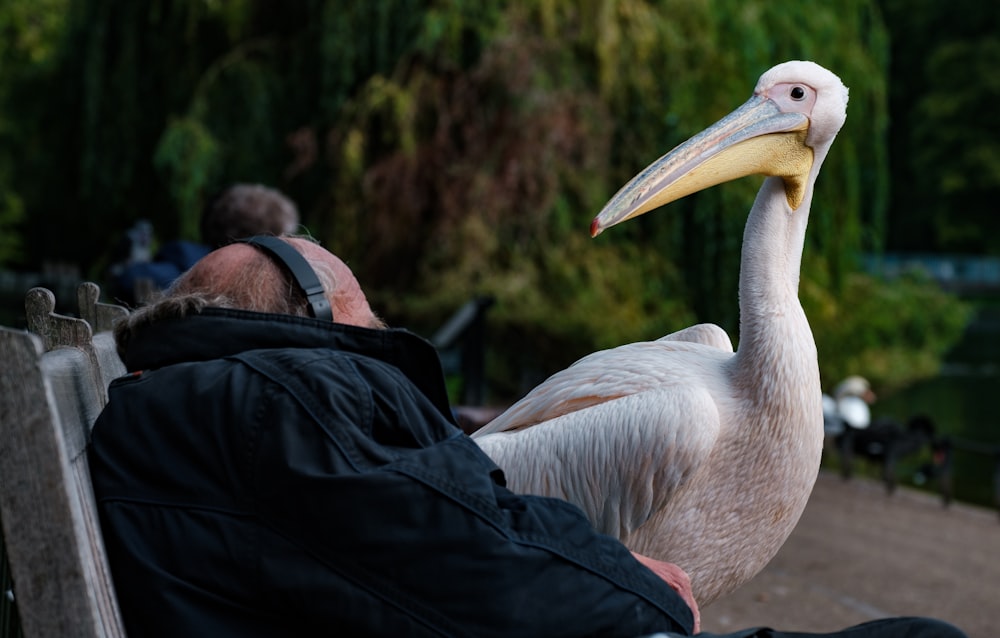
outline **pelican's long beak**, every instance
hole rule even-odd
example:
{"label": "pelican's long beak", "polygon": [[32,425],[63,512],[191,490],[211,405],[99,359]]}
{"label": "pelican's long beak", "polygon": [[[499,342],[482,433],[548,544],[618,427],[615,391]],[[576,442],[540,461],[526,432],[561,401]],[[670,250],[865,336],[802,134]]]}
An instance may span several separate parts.
{"label": "pelican's long beak", "polygon": [[801,113],[781,111],[776,103],[766,97],[754,95],[743,105],[707,129],[677,147],[650,165],[626,184],[605,206],[591,224],[591,235],[596,236],[605,229],[690,194],[733,179],[754,174],[784,177],[788,201],[794,211],[803,200],[806,179],[812,166],[813,151],[804,143],[809,125],[809,118]]}

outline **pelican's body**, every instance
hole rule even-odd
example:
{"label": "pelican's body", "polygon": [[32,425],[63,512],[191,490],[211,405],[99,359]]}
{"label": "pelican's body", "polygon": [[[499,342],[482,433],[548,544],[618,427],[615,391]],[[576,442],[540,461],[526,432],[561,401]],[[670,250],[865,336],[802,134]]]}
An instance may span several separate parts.
{"label": "pelican's body", "polygon": [[806,503],[818,472],[823,438],[821,391],[815,343],[797,296],[800,263],[814,181],[831,142],[844,121],[848,93],[836,76],[811,62],[789,62],[763,74],[751,99],[741,109],[654,163],[620,191],[594,221],[593,233],[700,189],[749,173],[769,174],[756,198],[745,229],[740,279],[741,332],[738,352],[720,327],[697,325],[656,341],[630,344],[590,355],[548,379],[473,437],[504,471],[514,491],[560,497],[578,505],[601,531],[617,536],[635,553],[676,564],[690,575],[695,599],[703,606],[751,578],[772,558],[794,527]]}

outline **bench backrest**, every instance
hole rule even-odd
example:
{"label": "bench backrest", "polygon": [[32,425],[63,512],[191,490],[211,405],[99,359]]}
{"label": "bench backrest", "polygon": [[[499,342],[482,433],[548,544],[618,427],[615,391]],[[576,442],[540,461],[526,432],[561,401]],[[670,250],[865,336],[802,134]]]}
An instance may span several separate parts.
{"label": "bench backrest", "polygon": [[125,371],[117,357],[110,334],[92,335],[88,322],[54,314],[54,299],[48,290],[32,289],[26,299],[28,325],[36,333],[0,327],[0,461],[0,507],[5,543],[14,583],[14,595],[24,634],[29,637],[117,637],[125,635],[112,584],[91,485],[86,453],[91,427],[107,400],[107,384]]}

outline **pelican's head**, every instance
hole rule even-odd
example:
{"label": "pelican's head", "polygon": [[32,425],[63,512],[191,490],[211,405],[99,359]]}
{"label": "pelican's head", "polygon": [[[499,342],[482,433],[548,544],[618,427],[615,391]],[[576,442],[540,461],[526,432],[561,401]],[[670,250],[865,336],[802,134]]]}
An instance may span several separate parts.
{"label": "pelican's head", "polygon": [[817,153],[824,154],[845,121],[848,91],[836,75],[813,62],[791,61],[773,67],[762,75],[750,99],[740,107],[704,131],[678,146],[649,166],[625,185],[606,205],[590,226],[593,237],[607,228],[687,195],[730,180],[753,174],[782,177],[789,206],[794,210],[802,203]]}

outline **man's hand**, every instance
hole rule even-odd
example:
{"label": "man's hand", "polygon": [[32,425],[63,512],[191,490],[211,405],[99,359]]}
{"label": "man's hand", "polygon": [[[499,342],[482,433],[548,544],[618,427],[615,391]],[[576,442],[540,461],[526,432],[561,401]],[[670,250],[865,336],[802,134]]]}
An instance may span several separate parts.
{"label": "man's hand", "polygon": [[632,552],[633,556],[641,563],[663,580],[681,596],[691,609],[694,617],[694,633],[698,633],[700,629],[700,612],[693,596],[690,580],[687,574],[680,568],[673,564],[660,561]]}

